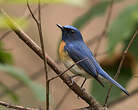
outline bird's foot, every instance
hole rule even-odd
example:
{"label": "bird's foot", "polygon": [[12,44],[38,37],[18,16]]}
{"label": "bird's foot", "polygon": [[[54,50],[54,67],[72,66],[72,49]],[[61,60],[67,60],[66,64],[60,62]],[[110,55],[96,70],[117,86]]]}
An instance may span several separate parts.
{"label": "bird's foot", "polygon": [[70,76],[71,84],[72,86],[74,82],[74,81],[72,76]]}
{"label": "bird's foot", "polygon": [[71,82],[71,86],[74,82],[73,78],[77,77],[78,76],[80,75],[76,74],[71,76],[70,75]]}

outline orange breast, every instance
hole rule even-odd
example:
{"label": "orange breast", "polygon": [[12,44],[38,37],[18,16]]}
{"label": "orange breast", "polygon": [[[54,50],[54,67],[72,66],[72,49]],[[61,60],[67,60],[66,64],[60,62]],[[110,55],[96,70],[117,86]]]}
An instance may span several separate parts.
{"label": "orange breast", "polygon": [[63,41],[61,41],[59,48],[59,55],[61,60],[63,60],[68,57],[68,53],[64,51],[64,46],[67,44]]}

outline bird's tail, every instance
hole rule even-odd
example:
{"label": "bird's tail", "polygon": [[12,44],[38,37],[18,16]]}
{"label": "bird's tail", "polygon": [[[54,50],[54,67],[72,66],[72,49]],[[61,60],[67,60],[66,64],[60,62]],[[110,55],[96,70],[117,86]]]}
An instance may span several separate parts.
{"label": "bird's tail", "polygon": [[117,82],[111,77],[103,70],[102,69],[99,73],[100,75],[109,81],[113,84],[118,87],[125,93],[128,95],[129,95],[128,91]]}

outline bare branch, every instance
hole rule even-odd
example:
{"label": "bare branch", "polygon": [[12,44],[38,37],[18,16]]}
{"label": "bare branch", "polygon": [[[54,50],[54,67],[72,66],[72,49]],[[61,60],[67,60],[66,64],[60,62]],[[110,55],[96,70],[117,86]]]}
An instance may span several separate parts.
{"label": "bare branch", "polygon": [[[77,109],[74,110],[96,110],[94,109],[90,106],[86,107]],[[104,110],[107,110],[107,107],[104,107]]]}
{"label": "bare branch", "polygon": [[[60,77],[69,88],[81,98],[83,99],[81,100],[83,100],[90,105],[96,110],[104,110],[103,106],[96,101],[93,97],[89,95],[78,86],[75,82],[73,84],[70,78],[67,74],[65,74],[61,76]],[[7,22],[10,28],[16,33],[18,37],[26,43],[41,59],[44,59],[41,48],[33,41],[32,40],[28,35],[24,33],[22,29],[18,26],[17,25],[4,11],[3,13],[7,19],[10,21],[8,22]],[[59,68],[57,64],[45,53],[47,62],[50,67],[54,70],[57,75],[61,74],[62,73],[63,73]]]}
{"label": "bare branch", "polygon": [[35,108],[30,108],[17,105],[12,105],[6,102],[0,101],[0,105],[5,107],[8,108],[19,110],[40,110]]}
{"label": "bare branch", "polygon": [[39,33],[41,47],[42,49],[43,58],[44,64],[45,73],[46,85],[46,110],[49,110],[49,84],[48,77],[47,64],[47,60],[44,58],[46,57],[45,52],[44,43],[42,30],[41,21],[41,7],[40,0],[38,0],[38,20],[36,19],[29,5],[28,0],[27,1],[27,6],[30,12],[30,13],[35,21],[37,25]]}
{"label": "bare branch", "polygon": [[[128,50],[132,44],[135,38],[138,33],[138,30],[136,30],[131,39],[127,47],[123,53],[122,55],[122,59],[121,60],[118,68],[116,73],[114,77],[114,78],[116,81],[118,77],[120,73],[120,71],[121,69],[124,61],[127,53],[128,51]],[[111,90],[113,85],[111,85],[108,90],[107,94],[104,105],[106,106],[110,95]]]}
{"label": "bare branch", "polygon": [[26,0],[28,9],[32,17],[35,21],[37,24],[38,26],[39,24],[39,23],[35,16],[34,15],[30,7],[28,0]]}

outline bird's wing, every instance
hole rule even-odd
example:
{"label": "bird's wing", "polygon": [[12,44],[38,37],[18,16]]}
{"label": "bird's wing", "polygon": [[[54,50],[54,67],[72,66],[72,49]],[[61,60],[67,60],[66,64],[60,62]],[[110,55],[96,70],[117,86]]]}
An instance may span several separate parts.
{"label": "bird's wing", "polygon": [[96,70],[96,68],[92,61],[91,60],[91,59],[87,53],[87,52],[91,52],[86,50],[88,49],[81,48],[81,46],[76,46],[78,47],[74,46],[72,46],[68,45],[70,46],[65,46],[65,51],[67,51],[69,56],[73,59],[74,62],[76,62],[80,61],[77,65],[84,69],[87,73],[94,77],[102,86],[104,86],[102,82],[98,79],[98,74]]}

